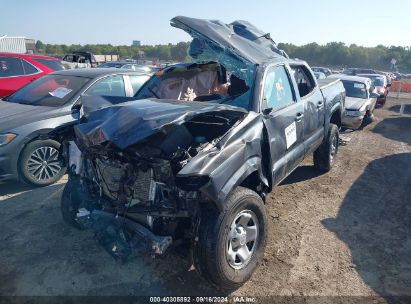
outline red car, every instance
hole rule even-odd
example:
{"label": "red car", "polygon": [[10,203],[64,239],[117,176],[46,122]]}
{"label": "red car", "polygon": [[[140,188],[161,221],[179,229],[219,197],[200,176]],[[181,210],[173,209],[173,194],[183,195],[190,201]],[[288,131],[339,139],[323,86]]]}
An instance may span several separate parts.
{"label": "red car", "polygon": [[4,53],[0,53],[0,98],[2,98],[10,95],[30,82],[44,75],[57,70],[63,70],[64,68],[60,60],[51,57],[35,55]]}
{"label": "red car", "polygon": [[382,107],[384,106],[389,92],[389,88],[391,85],[388,80],[387,76],[383,74],[357,74],[357,76],[366,77],[371,79],[375,87],[376,93],[379,95],[377,99],[376,106],[378,107]]}

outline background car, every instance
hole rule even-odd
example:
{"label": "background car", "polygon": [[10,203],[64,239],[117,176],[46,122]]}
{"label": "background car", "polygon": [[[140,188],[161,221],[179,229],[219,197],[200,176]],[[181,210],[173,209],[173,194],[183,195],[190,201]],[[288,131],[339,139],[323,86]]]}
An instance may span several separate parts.
{"label": "background car", "polygon": [[82,51],[75,51],[69,54],[68,54],[63,57],[64,64],[68,65],[70,69],[73,68],[84,68],[97,67],[98,64],[96,60],[94,55],[90,52]]}
{"label": "background car", "polygon": [[358,74],[379,74],[376,70],[365,68],[348,68],[344,70],[343,70],[342,74],[354,76]]}
{"label": "background car", "polygon": [[315,72],[320,72],[324,74],[325,74],[326,77],[330,76],[332,73],[331,69],[323,67],[312,67],[312,70]]}
{"label": "background car", "polygon": [[0,98],[10,95],[25,85],[38,78],[54,71],[64,70],[64,67],[60,60],[52,57],[33,55],[28,55],[5,53],[0,53]]}
{"label": "background car", "polygon": [[133,96],[144,82],[150,78],[148,74],[134,72],[129,70],[92,68],[94,69],[87,69],[66,70],[52,73],[34,81],[0,102],[0,180],[11,179],[19,179],[33,185],[39,186],[51,184],[58,180],[65,172],[65,164],[62,159],[60,149],[61,143],[59,138],[54,135],[52,131],[60,127],[76,123],[78,119],[83,96],[104,96],[108,99],[114,97],[123,101]]}
{"label": "background car", "polygon": [[342,74],[338,75],[332,75],[327,78],[337,78],[341,80],[346,91],[345,108],[342,119],[342,125],[347,128],[354,129],[354,130],[358,129],[363,125],[364,119],[372,119],[378,95],[371,79],[364,77],[345,75]]}
{"label": "background car", "polygon": [[162,68],[158,67],[145,65],[142,65],[128,61],[114,61],[112,62],[107,62],[102,64],[97,67],[102,68],[113,68],[130,69],[138,72],[149,73],[153,74]]}
{"label": "background car", "polygon": [[381,74],[358,74],[357,76],[370,78],[372,81],[375,87],[376,92],[379,96],[377,99],[377,106],[384,106],[385,102],[386,102],[386,98],[389,92],[389,86],[392,84],[389,84],[386,76]]}
{"label": "background car", "polygon": [[313,72],[317,80],[318,79],[325,79],[326,77],[326,75],[324,73],[320,72]]}

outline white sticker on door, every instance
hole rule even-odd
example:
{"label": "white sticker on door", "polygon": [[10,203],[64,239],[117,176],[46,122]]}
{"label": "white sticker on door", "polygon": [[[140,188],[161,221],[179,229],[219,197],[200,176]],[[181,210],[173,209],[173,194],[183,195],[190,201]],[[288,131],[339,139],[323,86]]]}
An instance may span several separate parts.
{"label": "white sticker on door", "polygon": [[293,123],[286,127],[285,130],[286,143],[287,149],[293,145],[297,140],[296,128],[296,124],[294,121]]}

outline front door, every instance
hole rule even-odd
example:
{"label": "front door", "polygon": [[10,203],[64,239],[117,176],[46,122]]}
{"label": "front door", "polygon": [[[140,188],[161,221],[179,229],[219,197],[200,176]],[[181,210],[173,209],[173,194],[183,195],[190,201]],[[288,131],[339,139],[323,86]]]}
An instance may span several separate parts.
{"label": "front door", "polygon": [[271,162],[273,181],[273,185],[278,184],[304,157],[303,131],[304,123],[304,104],[298,101],[292,85],[290,76],[287,68],[281,65],[267,69],[264,79],[264,83],[262,95],[262,104],[261,109],[263,110],[265,123],[267,129],[269,141],[271,157]]}

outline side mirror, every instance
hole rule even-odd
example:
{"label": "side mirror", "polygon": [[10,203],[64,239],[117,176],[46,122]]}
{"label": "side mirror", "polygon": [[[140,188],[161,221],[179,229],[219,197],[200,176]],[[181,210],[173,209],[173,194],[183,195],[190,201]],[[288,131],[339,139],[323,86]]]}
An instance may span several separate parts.
{"label": "side mirror", "polygon": [[78,113],[80,110],[82,106],[81,99],[82,98],[78,98],[76,102],[73,105],[71,109],[71,112],[74,113]]}
{"label": "side mirror", "polygon": [[270,114],[272,112],[273,108],[267,108],[263,110],[263,114],[266,115]]}

